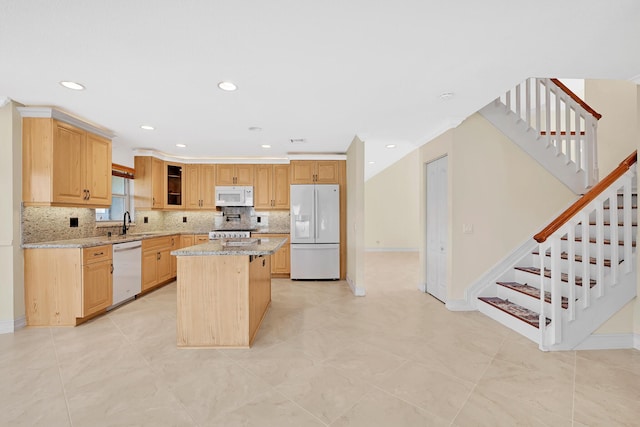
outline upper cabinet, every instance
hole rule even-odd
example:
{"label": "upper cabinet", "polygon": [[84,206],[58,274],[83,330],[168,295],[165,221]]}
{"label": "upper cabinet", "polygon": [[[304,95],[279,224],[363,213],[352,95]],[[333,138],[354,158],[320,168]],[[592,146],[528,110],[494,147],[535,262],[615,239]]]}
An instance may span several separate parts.
{"label": "upper cabinet", "polygon": [[134,161],[135,163],[135,172],[134,201],[136,209],[163,209],[164,205],[164,161],[150,156],[136,156]]}
{"label": "upper cabinet", "polygon": [[216,185],[245,185],[250,186],[254,185],[254,164],[218,164],[216,167],[216,177],[215,181]]}
{"label": "upper cabinet", "polygon": [[[23,200],[26,206],[64,206],[107,207],[111,206],[111,166],[112,156],[110,139],[77,126],[56,119],[53,109],[35,109],[26,107],[20,109],[23,116]],[[34,117],[34,110],[39,114]],[[78,120],[74,119],[77,124],[81,124]],[[66,117],[63,113],[58,116]]]}
{"label": "upper cabinet", "polygon": [[255,175],[254,204],[256,209],[276,209],[289,210],[289,165],[283,164],[261,164],[255,166]]}
{"label": "upper cabinet", "polygon": [[184,167],[185,173],[185,209],[215,209],[215,178],[216,164],[189,164]]}
{"label": "upper cabinet", "polygon": [[301,160],[299,161],[291,161],[290,165],[291,173],[291,184],[340,184],[339,164],[340,166],[340,160]]}
{"label": "upper cabinet", "polygon": [[164,164],[164,191],[165,196],[164,201],[164,207],[168,209],[184,209],[184,195],[185,181],[183,172],[184,168],[184,165],[176,163],[166,162]]}

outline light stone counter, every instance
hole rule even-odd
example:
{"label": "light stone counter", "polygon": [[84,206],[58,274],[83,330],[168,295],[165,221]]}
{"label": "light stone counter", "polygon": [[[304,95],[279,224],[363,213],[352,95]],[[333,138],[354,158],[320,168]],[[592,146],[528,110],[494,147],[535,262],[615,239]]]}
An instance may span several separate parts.
{"label": "light stone counter", "polygon": [[[288,240],[285,238],[271,238],[258,238],[258,242],[254,244],[238,246],[224,246],[225,239],[216,240],[212,240],[207,243],[205,243],[176,250],[171,252],[171,255],[178,256],[201,256],[234,255],[245,255],[249,256],[266,255],[272,255]],[[228,239],[234,241],[242,241],[243,239]],[[245,239],[248,241],[256,239]]]}
{"label": "light stone counter", "polygon": [[155,232],[132,233],[125,235],[103,236],[72,239],[49,241],[33,243],[27,243],[22,245],[22,249],[53,248],[83,248],[135,241],[143,240],[158,237],[187,234],[206,234],[209,232],[179,231],[181,232],[161,231]]}

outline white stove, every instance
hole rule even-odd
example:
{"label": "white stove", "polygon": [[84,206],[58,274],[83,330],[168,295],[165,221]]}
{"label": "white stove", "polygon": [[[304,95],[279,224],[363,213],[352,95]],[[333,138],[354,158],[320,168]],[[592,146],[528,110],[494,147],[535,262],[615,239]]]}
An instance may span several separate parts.
{"label": "white stove", "polygon": [[225,231],[220,230],[216,231],[209,231],[209,240],[228,238],[250,238],[250,231],[242,231],[238,230],[230,231]]}

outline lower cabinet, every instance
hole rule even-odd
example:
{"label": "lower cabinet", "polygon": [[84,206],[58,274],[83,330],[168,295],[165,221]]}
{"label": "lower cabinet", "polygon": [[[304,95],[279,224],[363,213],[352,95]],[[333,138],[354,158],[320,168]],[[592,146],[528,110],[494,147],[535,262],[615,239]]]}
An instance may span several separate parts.
{"label": "lower cabinet", "polygon": [[177,249],[179,236],[165,236],[142,240],[142,291],[146,291],[175,277],[177,268],[175,262],[175,257],[170,255],[171,251]]}
{"label": "lower cabinet", "polygon": [[24,250],[25,299],[27,326],[74,326],[103,311],[112,304],[113,286],[112,245],[105,245],[88,248],[41,248]]}
{"label": "lower cabinet", "polygon": [[[290,276],[290,243],[289,239],[275,254],[271,255],[271,273],[272,277],[279,277],[281,278]],[[266,238],[273,237],[290,238],[289,234],[255,234],[251,237]]]}

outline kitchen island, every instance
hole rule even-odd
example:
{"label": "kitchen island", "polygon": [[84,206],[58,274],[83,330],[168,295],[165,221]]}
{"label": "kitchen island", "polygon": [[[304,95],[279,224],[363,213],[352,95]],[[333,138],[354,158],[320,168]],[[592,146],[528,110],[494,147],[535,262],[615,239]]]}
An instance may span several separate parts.
{"label": "kitchen island", "polygon": [[251,346],[271,300],[271,280],[270,257],[286,242],[286,238],[215,239],[210,242],[174,251],[170,254],[177,256],[177,347],[205,347],[210,348],[223,347],[247,348]]}

